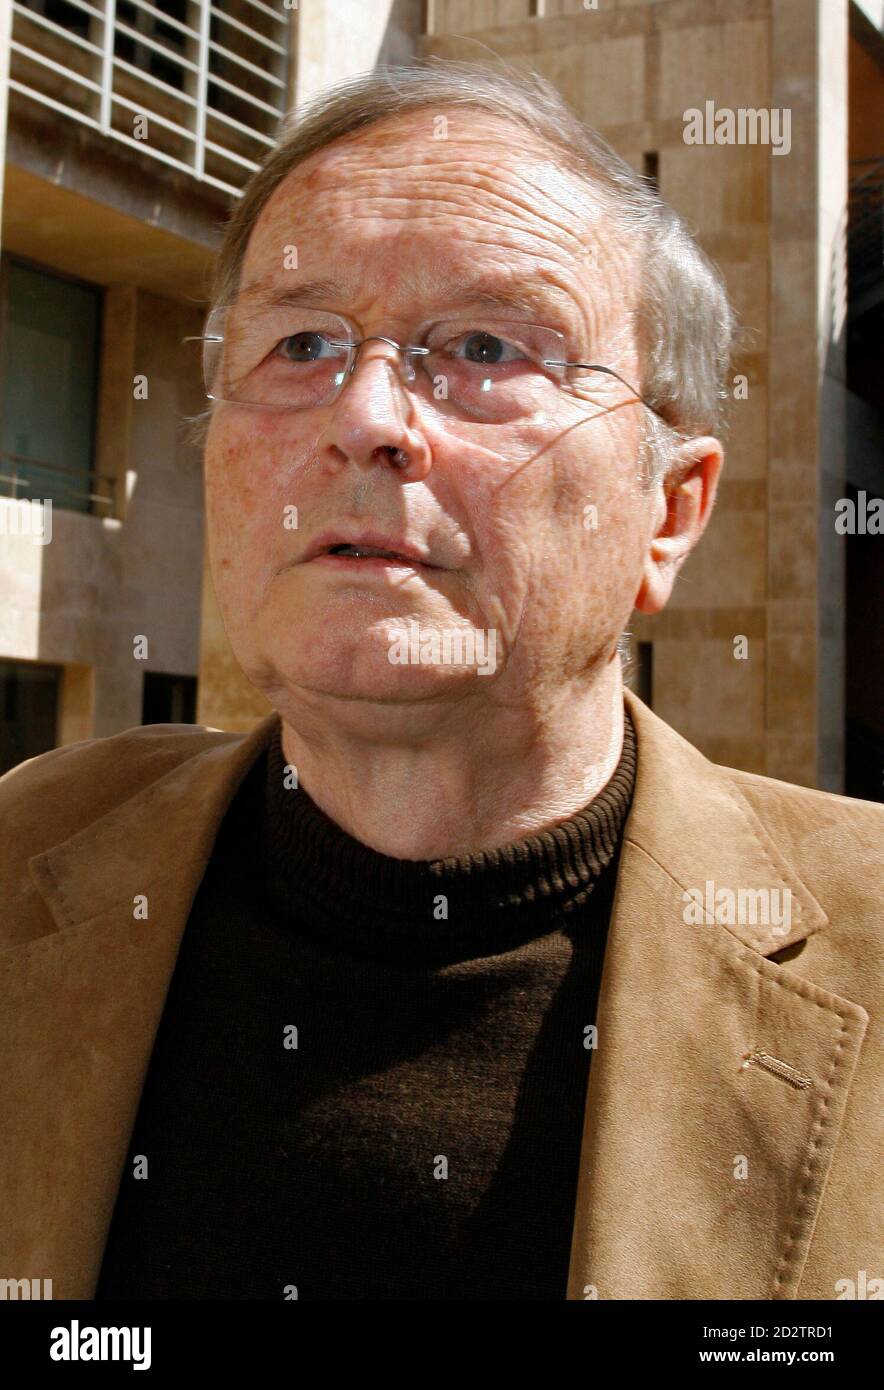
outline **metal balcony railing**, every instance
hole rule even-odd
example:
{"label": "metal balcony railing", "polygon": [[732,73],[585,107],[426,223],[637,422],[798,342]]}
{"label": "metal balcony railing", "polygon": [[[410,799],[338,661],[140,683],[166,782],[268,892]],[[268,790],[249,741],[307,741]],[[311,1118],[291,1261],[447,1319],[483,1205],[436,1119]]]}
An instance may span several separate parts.
{"label": "metal balcony railing", "polygon": [[43,500],[49,482],[52,494],[62,508],[68,504],[64,499],[88,504],[90,510],[102,515],[111,515],[113,511],[115,480],[108,475],[92,471],[86,471],[50,461],[34,459],[16,452],[0,450],[0,496],[21,500],[33,500],[35,493]]}
{"label": "metal balcony railing", "polygon": [[43,0],[14,0],[9,89],[229,193],[237,196],[262,157],[275,145],[281,121],[287,113],[290,9],[254,0]]}

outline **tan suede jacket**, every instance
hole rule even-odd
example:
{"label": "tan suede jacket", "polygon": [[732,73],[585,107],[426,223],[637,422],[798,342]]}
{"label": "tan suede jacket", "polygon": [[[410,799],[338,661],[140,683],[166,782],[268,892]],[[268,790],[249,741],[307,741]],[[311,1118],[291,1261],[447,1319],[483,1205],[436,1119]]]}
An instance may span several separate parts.
{"label": "tan suede jacket", "polygon": [[[884,808],[715,766],[631,695],[626,696],[639,738],[637,782],[625,837],[600,994],[597,1047],[590,1071],[568,1286],[568,1299],[830,1299],[884,1296],[884,1037],[881,990],[884,899]],[[276,714],[243,735],[184,725],[154,725],[53,750],[12,770],[0,784],[0,1279],[52,1279],[55,1299],[93,1298],[127,1147],[181,936],[223,815],[241,781],[272,735]],[[148,918],[134,915],[140,894],[148,897]]]}

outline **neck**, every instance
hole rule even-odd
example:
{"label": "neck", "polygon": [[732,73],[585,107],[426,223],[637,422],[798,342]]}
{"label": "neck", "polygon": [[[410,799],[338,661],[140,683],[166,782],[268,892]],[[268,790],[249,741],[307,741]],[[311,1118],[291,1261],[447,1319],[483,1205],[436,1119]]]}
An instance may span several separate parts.
{"label": "neck", "polygon": [[282,745],[286,762],[297,768],[298,781],[317,806],[348,834],[378,852],[399,859],[432,860],[496,849],[567,820],[600,793],[616,768],[623,743],[623,696],[620,662],[614,659],[589,686],[561,688],[532,710],[494,707],[468,718],[459,706],[434,707],[432,726],[427,728],[427,706],[420,711],[420,735],[396,707],[396,727],[391,731],[389,705],[380,709],[370,731],[353,725],[351,701],[346,721],[328,718],[328,708],[309,701],[282,722]]}

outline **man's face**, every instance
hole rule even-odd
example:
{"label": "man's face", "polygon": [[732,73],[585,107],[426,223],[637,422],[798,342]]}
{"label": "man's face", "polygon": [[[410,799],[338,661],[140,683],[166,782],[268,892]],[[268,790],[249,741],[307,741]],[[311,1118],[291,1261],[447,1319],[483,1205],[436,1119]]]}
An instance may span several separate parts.
{"label": "man's face", "polygon": [[[358,367],[335,402],[302,410],[280,411],[234,404],[217,404],[207,438],[206,467],[210,555],[216,592],[232,647],[246,674],[285,717],[321,695],[345,697],[347,717],[358,722],[377,700],[433,720],[467,702],[543,702],[615,659],[616,644],[633,608],[652,529],[650,500],[637,481],[642,406],[614,379],[596,375],[580,406],[571,399],[562,418],[532,415],[493,422],[435,407],[432,382],[420,372],[411,391],[403,384],[395,354],[375,340],[362,346]],[[473,111],[448,110],[447,138],[433,138],[440,127],[431,110],[375,126],[314,156],[288,175],[265,206],[252,232],[241,274],[240,295],[261,280],[283,291],[306,280],[330,280],[340,287],[322,307],[354,320],[359,336],[383,335],[405,344],[428,318],[469,316],[476,308],[460,288],[479,277],[505,289],[532,289],[544,297],[534,313],[480,308],[475,318],[525,317],[563,332],[577,361],[604,363],[637,385],[641,374],[631,324],[636,279],[628,248],[581,183],[559,169],[547,149],[507,123]],[[475,633],[496,633],[492,675],[463,665],[391,663],[391,638],[412,620],[420,631]],[[434,567],[395,568],[353,560],[336,565],[304,559],[317,536],[340,528],[372,530],[416,545]],[[387,448],[404,448],[410,462],[398,468]]]}

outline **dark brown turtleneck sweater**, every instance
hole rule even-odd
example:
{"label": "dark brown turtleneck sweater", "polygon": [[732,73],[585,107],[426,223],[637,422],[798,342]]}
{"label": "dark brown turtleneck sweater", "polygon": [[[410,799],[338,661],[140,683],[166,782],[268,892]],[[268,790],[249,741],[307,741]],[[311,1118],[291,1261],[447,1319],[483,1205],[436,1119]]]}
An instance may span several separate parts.
{"label": "dark brown turtleneck sweater", "polygon": [[394,860],[361,844],[329,819],[302,789],[286,789],[279,735],[243,782],[228,811],[188,920],[149,1067],[101,1269],[96,1298],[361,1299],[565,1299],[593,1022],[622,834],[635,780],[635,735],[627,715],[623,754],[612,780],[585,810],[552,829],[494,851],[439,861]]}

